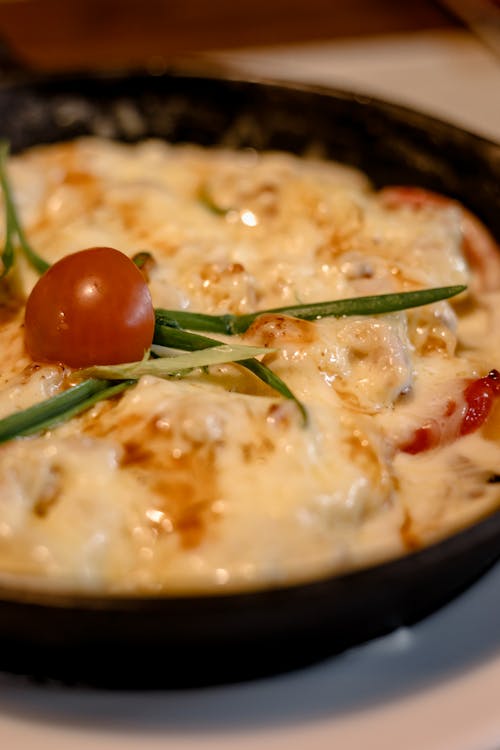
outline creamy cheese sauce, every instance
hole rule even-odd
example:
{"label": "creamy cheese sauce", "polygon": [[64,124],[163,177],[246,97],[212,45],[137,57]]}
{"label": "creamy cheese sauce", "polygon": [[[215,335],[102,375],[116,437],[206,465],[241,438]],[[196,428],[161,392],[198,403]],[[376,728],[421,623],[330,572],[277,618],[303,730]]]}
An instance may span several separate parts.
{"label": "creamy cheese sauce", "polygon": [[[407,553],[455,531],[498,508],[500,486],[487,481],[500,470],[500,409],[496,407],[481,429],[414,456],[401,449],[425,422],[438,415],[445,436],[462,415],[465,383],[500,367],[500,290],[485,289],[464,248],[462,216],[459,206],[387,206],[361,173],[333,163],[310,161],[284,154],[213,150],[149,141],[132,146],[85,138],[76,142],[37,148],[11,159],[9,169],[24,226],[35,249],[50,262],[89,246],[112,246],[131,256],[145,250],[153,256],[147,272],[154,306],[210,313],[245,313],[293,304],[465,283],[470,288],[457,299],[387,315],[303,321],[277,314],[262,315],[237,341],[272,349],[262,360],[282,378],[307,408],[310,423],[304,427],[298,409],[237,365],[222,365],[178,379],[144,378],[124,394],[38,436],[15,439],[0,446],[0,578],[74,590],[139,593],[234,591],[317,578]],[[68,372],[62,366],[33,364],[23,348],[23,302],[37,278],[22,262],[0,292],[0,417],[39,402],[66,388]]]}

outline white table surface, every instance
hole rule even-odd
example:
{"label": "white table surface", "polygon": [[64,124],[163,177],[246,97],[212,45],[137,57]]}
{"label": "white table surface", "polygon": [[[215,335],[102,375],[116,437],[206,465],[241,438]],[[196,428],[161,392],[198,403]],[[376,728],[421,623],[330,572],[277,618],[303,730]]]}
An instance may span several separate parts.
{"label": "white table surface", "polygon": [[[131,748],[173,750],[356,750],[498,750],[500,746],[500,564],[463,595],[421,623],[307,669],[287,675],[241,685],[185,692],[117,693],[34,686],[21,679],[0,675],[0,750],[127,750]],[[295,47],[227,53],[214,56],[250,74],[331,84],[374,94],[420,108],[500,141],[500,66],[497,60],[468,33],[452,31]]]}

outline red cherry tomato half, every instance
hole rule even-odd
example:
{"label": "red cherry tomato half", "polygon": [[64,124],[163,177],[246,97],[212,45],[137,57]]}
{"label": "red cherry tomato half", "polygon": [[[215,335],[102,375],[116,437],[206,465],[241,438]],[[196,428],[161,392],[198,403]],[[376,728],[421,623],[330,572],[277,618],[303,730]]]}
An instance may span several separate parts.
{"label": "red cherry tomato half", "polygon": [[475,380],[465,381],[465,387],[458,401],[448,400],[441,414],[436,417],[431,417],[420,427],[415,430],[412,436],[399,447],[404,453],[417,454],[452,442],[461,436],[469,434],[481,428],[486,421],[493,407],[493,403],[500,395],[500,373],[494,368],[487,376]]}
{"label": "red cherry tomato half", "polygon": [[62,363],[72,367],[84,367],[96,364],[115,364],[140,360],[151,345],[154,331],[155,317],[149,289],[141,272],[125,254],[113,248],[96,247],[68,255],[57,262],[38,280],[27,301],[25,316],[25,340],[27,351],[34,360]]}
{"label": "red cherry tomato half", "polygon": [[488,417],[492,409],[494,400],[500,395],[500,373],[496,370],[491,370],[487,376],[470,382],[464,392],[464,397],[467,407],[460,428],[460,435],[465,435],[475,431],[481,427]]}

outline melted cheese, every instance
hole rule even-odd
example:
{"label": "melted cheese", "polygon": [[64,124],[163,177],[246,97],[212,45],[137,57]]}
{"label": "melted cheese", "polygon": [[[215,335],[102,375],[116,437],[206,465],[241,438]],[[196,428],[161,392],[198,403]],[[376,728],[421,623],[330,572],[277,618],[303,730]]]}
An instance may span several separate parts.
{"label": "melted cheese", "polygon": [[[482,430],[414,457],[398,449],[426,419],[463,392],[464,379],[483,376],[500,362],[500,346],[494,336],[500,314],[500,292],[491,292],[389,315],[303,321],[272,313],[260,317],[239,340],[271,349],[264,359],[306,406],[311,420],[305,428],[295,407],[238,366],[225,364],[180,380],[146,377],[118,399],[98,404],[83,415],[38,436],[17,439],[0,446],[0,575],[5,579],[75,590],[141,592],[240,590],[321,577],[405,553],[468,524],[498,507],[500,491],[486,480],[500,468],[500,412]],[[362,175],[341,165],[303,160],[287,155],[176,147],[154,140],[130,147],[93,138],[84,140],[35,149],[11,160],[11,176],[27,233],[38,252],[50,262],[88,246],[114,246],[131,256],[146,249],[155,260],[148,272],[154,306],[212,313],[243,313],[285,305],[475,281],[462,250],[461,216],[458,208],[387,209]],[[23,350],[22,310],[11,306],[12,283],[2,293],[0,328],[3,356],[0,374],[0,417],[60,392],[67,374],[62,367],[32,364]],[[34,272],[21,264],[13,283],[27,294],[35,281]]]}

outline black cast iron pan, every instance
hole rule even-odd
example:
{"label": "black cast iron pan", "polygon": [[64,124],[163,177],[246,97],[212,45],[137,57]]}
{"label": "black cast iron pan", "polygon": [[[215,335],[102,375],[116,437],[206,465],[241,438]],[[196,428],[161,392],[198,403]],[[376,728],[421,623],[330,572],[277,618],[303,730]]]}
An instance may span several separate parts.
{"label": "black cast iron pan", "polygon": [[[51,594],[4,587],[0,590],[0,668],[26,674],[113,687],[193,686],[248,678],[300,666],[420,619],[459,593],[496,560],[500,551],[500,513],[496,513],[472,527],[426,549],[375,567],[310,583],[252,593],[197,597],[129,598]],[[93,133],[132,141],[151,135],[171,140],[320,154],[362,168],[377,185],[413,183],[459,198],[500,236],[500,146],[419,113],[365,97],[344,92],[234,80],[168,74],[159,76],[142,75],[39,78],[17,75],[0,87],[0,131],[16,151],[32,145]]]}

